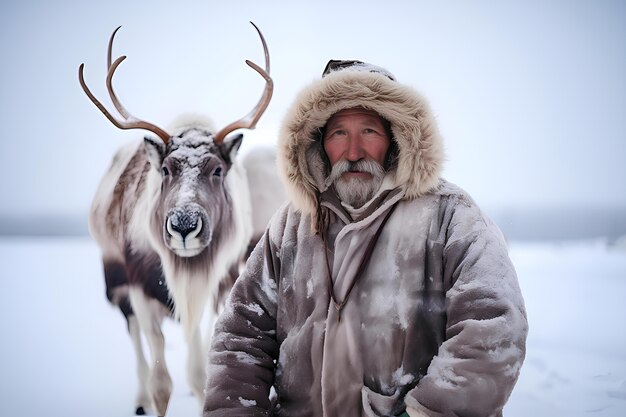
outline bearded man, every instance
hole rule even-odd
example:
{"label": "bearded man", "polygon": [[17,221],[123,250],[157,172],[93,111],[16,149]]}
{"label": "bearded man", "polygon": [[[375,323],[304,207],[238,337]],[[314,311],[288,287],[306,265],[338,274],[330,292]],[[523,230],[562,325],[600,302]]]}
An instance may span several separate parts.
{"label": "bearded man", "polygon": [[322,78],[301,92],[284,121],[279,144],[279,167],[292,200],[277,212],[232,290],[226,306],[217,323],[210,352],[204,416],[461,416],[500,416],[516,381],[524,358],[528,325],[522,297],[502,233],[463,190],[439,177],[443,158],[441,139],[427,103],[416,91],[397,82],[387,70],[357,61],[329,61]]}

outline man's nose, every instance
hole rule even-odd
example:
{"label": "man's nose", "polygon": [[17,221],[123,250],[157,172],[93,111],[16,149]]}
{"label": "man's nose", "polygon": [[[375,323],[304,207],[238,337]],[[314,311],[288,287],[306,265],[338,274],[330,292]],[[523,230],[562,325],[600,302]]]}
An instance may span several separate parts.
{"label": "man's nose", "polygon": [[365,156],[364,151],[361,145],[361,142],[359,138],[354,136],[351,136],[348,141],[348,148],[346,151],[346,159],[352,162],[357,161],[361,159]]}

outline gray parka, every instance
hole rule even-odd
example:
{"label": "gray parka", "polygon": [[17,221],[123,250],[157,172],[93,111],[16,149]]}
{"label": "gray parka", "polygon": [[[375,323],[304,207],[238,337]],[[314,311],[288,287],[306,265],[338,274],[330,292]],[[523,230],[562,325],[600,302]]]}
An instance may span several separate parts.
{"label": "gray parka", "polygon": [[[286,117],[279,142],[279,165],[292,201],[277,212],[241,274],[217,323],[210,352],[204,416],[391,416],[401,414],[407,406],[430,416],[500,416],[518,376],[524,358],[527,323],[523,300],[502,234],[464,191],[439,177],[443,146],[427,103],[417,92],[400,84],[386,70],[360,63],[330,73],[303,91]],[[324,182],[327,172],[318,133],[330,116],[341,109],[363,107],[374,110],[390,122],[395,143],[394,160],[378,194],[360,210],[349,214]],[[358,273],[362,261],[366,268]]]}

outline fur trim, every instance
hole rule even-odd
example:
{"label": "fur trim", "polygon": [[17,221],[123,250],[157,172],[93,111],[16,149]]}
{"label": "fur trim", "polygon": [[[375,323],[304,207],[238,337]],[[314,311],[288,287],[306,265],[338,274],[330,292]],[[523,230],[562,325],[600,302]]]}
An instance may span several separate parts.
{"label": "fur trim", "polygon": [[395,184],[404,190],[404,199],[412,199],[425,194],[437,187],[444,157],[443,144],[429,105],[423,97],[411,88],[391,80],[382,74],[346,69],[332,72],[322,79],[312,83],[299,94],[286,116],[280,132],[278,146],[278,167],[291,199],[298,209],[313,216],[312,225],[317,222],[319,214],[319,194],[324,191],[324,181],[327,169],[321,157],[322,147],[318,132],[333,114],[343,109],[361,107],[373,110],[390,122],[394,139],[398,146],[398,158],[395,169]]}

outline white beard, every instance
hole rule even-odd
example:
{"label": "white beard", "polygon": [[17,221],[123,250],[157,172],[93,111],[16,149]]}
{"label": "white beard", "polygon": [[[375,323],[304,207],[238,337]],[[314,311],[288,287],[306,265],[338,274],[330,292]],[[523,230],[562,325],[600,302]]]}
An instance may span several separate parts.
{"label": "white beard", "polygon": [[[327,186],[333,183],[336,193],[341,201],[355,208],[360,208],[373,197],[380,187],[385,175],[383,167],[375,161],[361,160],[356,162],[352,162],[341,160],[334,165],[330,174],[326,181]],[[345,173],[345,172],[354,171],[366,172],[372,175],[372,178],[367,180],[356,178],[350,178],[346,179],[341,176]]]}

